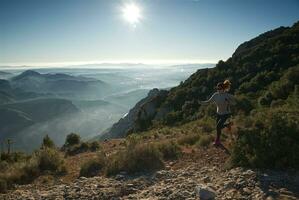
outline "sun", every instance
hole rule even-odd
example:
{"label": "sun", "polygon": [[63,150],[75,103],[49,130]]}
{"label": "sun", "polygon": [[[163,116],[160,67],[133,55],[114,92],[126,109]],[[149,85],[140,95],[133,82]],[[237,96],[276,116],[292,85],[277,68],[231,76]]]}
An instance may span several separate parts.
{"label": "sun", "polygon": [[138,24],[141,18],[141,11],[140,6],[139,8],[136,4],[132,3],[130,4],[126,4],[123,8],[122,10],[124,19],[131,24],[131,25],[136,26],[137,22]]}

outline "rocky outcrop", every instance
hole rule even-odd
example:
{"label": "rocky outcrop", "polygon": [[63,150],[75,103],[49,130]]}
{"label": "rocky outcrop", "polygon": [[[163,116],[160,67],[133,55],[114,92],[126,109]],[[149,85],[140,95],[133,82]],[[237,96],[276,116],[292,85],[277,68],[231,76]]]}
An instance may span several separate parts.
{"label": "rocky outcrop", "polygon": [[216,193],[213,189],[207,186],[203,185],[199,186],[197,186],[196,189],[196,194],[199,198],[201,200],[211,200],[215,199]]}
{"label": "rocky outcrop", "polygon": [[100,137],[103,139],[112,138],[120,138],[124,137],[129,133],[133,131],[135,132],[144,130],[151,125],[152,118],[153,119],[154,119],[157,113],[157,108],[159,107],[166,97],[168,93],[168,91],[164,90],[154,89],[150,91],[149,90],[148,96],[138,102],[129,112],[126,116],[122,118],[109,129],[103,133],[104,134]]}

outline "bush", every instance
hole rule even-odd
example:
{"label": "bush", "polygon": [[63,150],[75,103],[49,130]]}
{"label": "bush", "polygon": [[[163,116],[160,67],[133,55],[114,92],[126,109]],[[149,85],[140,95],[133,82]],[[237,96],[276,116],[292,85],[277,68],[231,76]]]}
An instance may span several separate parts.
{"label": "bush", "polygon": [[182,145],[186,145],[186,144],[190,145],[194,145],[200,138],[200,135],[198,134],[193,134],[195,133],[187,135],[181,136],[178,140],[178,144]]}
{"label": "bush", "polygon": [[107,166],[106,171],[107,175],[110,175],[115,174],[121,171],[125,171],[132,174],[132,173],[148,171],[153,171],[162,168],[164,165],[162,160],[162,156],[155,144],[137,144],[131,149],[127,148],[126,150],[118,152],[110,157]]}
{"label": "bush", "polygon": [[3,152],[2,151],[0,158],[1,161],[5,161],[9,163],[12,163],[26,160],[27,158],[28,160],[28,155],[24,154],[26,153],[20,152],[14,152],[7,154],[9,153]]}
{"label": "bush", "polygon": [[271,103],[273,99],[272,93],[271,92],[267,92],[261,97],[260,97],[258,101],[261,106],[269,106]]}
{"label": "bush", "polygon": [[271,105],[271,108],[279,107],[284,105],[285,103],[286,102],[280,99],[272,101],[270,107]]}
{"label": "bush", "polygon": [[99,173],[106,165],[106,158],[104,154],[100,154],[102,155],[98,155],[98,157],[96,159],[90,160],[84,163],[81,167],[80,172],[80,176],[89,177],[95,176],[99,174]]}
{"label": "bush", "polygon": [[[62,174],[66,172],[66,167],[65,169],[64,161],[61,155],[56,149],[50,148],[43,148],[33,153],[31,156],[23,156],[23,154],[15,153],[16,162],[10,163],[6,161],[1,161],[0,182],[0,188],[6,188],[4,187],[11,188],[15,184],[26,184],[31,182],[40,175],[45,172],[50,172],[54,174],[58,175]],[[10,154],[10,156],[14,155],[14,154]],[[1,180],[5,180],[2,183]],[[5,191],[3,190],[0,189],[0,191]]]}
{"label": "bush", "polygon": [[272,113],[269,113],[267,117],[262,115],[258,116],[254,116],[257,120],[255,127],[239,130],[239,138],[233,147],[231,159],[233,165],[240,166],[263,168],[276,168],[280,169],[291,168],[299,169],[299,134],[298,136],[299,129],[297,113],[276,111]]}
{"label": "bush", "polygon": [[14,174],[12,175],[15,177],[10,177],[11,181],[14,182],[21,184],[26,184],[31,182],[41,174],[41,169],[40,171],[38,160],[34,157],[32,157],[29,161],[25,163],[23,167],[17,168],[17,170],[14,170]]}
{"label": "bush", "polygon": [[72,134],[67,135],[65,143],[65,146],[71,146],[79,144],[81,139],[79,135],[74,133],[70,133]]}
{"label": "bush", "polygon": [[183,117],[182,114],[182,112],[178,111],[174,112],[173,110],[172,112],[168,113],[164,119],[164,123],[167,125],[172,125],[179,121],[181,121]]}
{"label": "bush", "polygon": [[209,145],[213,140],[214,137],[211,135],[202,135],[199,139],[197,143],[195,144],[199,147],[205,147],[209,146]]}
{"label": "bush", "polygon": [[64,173],[65,171],[64,160],[62,156],[56,149],[49,148],[45,148],[40,150],[35,153],[32,159],[36,159],[38,167],[40,171],[50,171],[57,174],[58,173]]}
{"label": "bush", "polygon": [[99,151],[97,150],[101,149],[101,147],[99,143],[100,142],[94,141],[90,143],[90,150],[94,152],[95,151]]}
{"label": "bush", "polygon": [[210,117],[204,117],[204,118],[200,120],[199,125],[202,130],[202,132],[212,132],[215,128],[215,120]]}
{"label": "bush", "polygon": [[45,148],[55,148],[55,145],[52,139],[47,135],[43,138],[43,141],[41,147],[43,148],[47,147]]}
{"label": "bush", "polygon": [[7,190],[7,184],[6,180],[2,179],[0,179],[0,193],[5,193]]}
{"label": "bush", "polygon": [[166,142],[161,142],[157,143],[158,150],[162,153],[163,159],[167,160],[171,160],[176,159],[181,155],[181,149],[178,144],[174,141],[164,141]]}
{"label": "bush", "polygon": [[240,95],[236,97],[236,104],[233,109],[238,111],[242,111],[247,114],[253,109],[253,106],[249,98],[244,95]]}
{"label": "bush", "polygon": [[6,161],[0,161],[0,171],[4,171],[9,168],[9,163]]}
{"label": "bush", "polygon": [[72,156],[77,154],[86,152],[91,151],[93,152],[99,150],[101,148],[99,143],[95,141],[95,142],[90,143],[86,142],[82,142],[82,143],[70,146],[64,146],[63,149],[66,153],[66,155]]}

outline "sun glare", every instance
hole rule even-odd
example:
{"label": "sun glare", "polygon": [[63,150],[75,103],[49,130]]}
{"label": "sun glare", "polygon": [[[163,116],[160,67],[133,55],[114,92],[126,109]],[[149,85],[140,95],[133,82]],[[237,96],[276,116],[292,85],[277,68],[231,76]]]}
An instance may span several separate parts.
{"label": "sun glare", "polygon": [[123,16],[125,20],[134,26],[136,26],[136,24],[140,21],[141,17],[141,11],[140,9],[136,4],[132,3],[130,4],[128,4],[124,6],[122,12],[123,10]]}

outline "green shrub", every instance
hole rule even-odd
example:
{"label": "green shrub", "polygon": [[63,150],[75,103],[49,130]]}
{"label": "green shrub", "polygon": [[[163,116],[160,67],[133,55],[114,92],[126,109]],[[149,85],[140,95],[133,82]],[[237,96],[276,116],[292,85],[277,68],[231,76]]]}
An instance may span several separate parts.
{"label": "green shrub", "polygon": [[183,117],[182,114],[182,112],[178,111],[174,112],[173,110],[172,112],[168,113],[164,119],[164,123],[167,125],[172,125],[179,121],[181,121]]}
{"label": "green shrub", "polygon": [[9,163],[6,161],[0,161],[0,171],[4,171],[9,168]]}
{"label": "green shrub", "polygon": [[[53,148],[49,148],[45,147],[35,152],[30,156],[23,156],[23,154],[15,153],[16,162],[9,163],[6,161],[1,161],[0,180],[5,180],[7,188],[11,188],[14,184],[26,184],[31,182],[40,175],[45,172],[51,172],[52,174],[59,175],[66,173],[66,167],[65,167],[63,158],[57,150]],[[14,155],[13,153],[10,155]]]}
{"label": "green shrub", "polygon": [[64,160],[61,154],[55,149],[49,148],[45,148],[36,152],[32,159],[36,159],[40,171],[50,171],[54,173],[64,173],[65,168],[64,165]]}
{"label": "green shrub", "polygon": [[249,98],[244,95],[238,95],[240,96],[236,96],[236,105],[232,108],[237,111],[242,111],[246,114],[248,114],[253,108],[253,106]]}
{"label": "green shrub", "polygon": [[270,107],[271,105],[271,108],[282,106],[285,104],[285,101],[284,101],[280,99],[272,101]]}
{"label": "green shrub", "polygon": [[261,106],[269,106],[271,103],[273,99],[272,93],[271,92],[267,92],[261,97],[260,97],[258,101]]}
{"label": "green shrub", "polygon": [[115,174],[121,171],[125,171],[132,174],[133,173],[147,171],[153,171],[162,168],[164,165],[162,160],[162,156],[155,144],[138,144],[131,148],[131,149],[127,148],[126,150],[118,152],[110,157],[107,165],[106,172],[109,175]]}
{"label": "green shrub", "polygon": [[1,152],[1,156],[0,154],[1,161],[10,161],[10,155],[9,154],[5,152]]}
{"label": "green shrub", "polygon": [[104,154],[100,154],[96,159],[93,159],[86,162],[81,166],[80,172],[80,176],[89,177],[95,176],[99,174],[99,173],[106,165],[106,158]]}
{"label": "green shrub", "polygon": [[215,120],[210,117],[205,117],[199,121],[199,126],[202,130],[204,132],[212,132],[215,128]]}
{"label": "green shrub", "polygon": [[211,135],[202,135],[199,139],[196,144],[198,147],[205,147],[209,146],[209,144],[213,141],[214,137]]}
{"label": "green shrub", "polygon": [[101,148],[100,144],[98,143],[100,142],[94,141],[90,143],[90,150],[94,152],[100,150]]}
{"label": "green shrub", "polygon": [[263,115],[254,116],[257,120],[255,127],[239,130],[239,138],[235,144],[234,144],[231,158],[232,164],[238,166],[242,166],[264,168],[279,168],[277,169],[294,168],[299,169],[299,137],[298,112],[293,113],[280,111],[279,110],[272,113],[265,113],[266,117]]}
{"label": "green shrub", "polygon": [[52,139],[47,135],[43,138],[43,139],[41,147],[43,148],[47,147],[45,148],[55,148],[55,145]]}
{"label": "green shrub", "polygon": [[85,142],[83,142],[75,145],[69,146],[65,146],[62,148],[66,153],[66,155],[72,156],[77,154],[86,152],[91,151],[93,152],[98,150],[100,149],[100,145],[97,141],[91,143]]}
{"label": "green shrub", "polygon": [[200,135],[198,134],[192,133],[194,134],[190,134],[182,136],[178,139],[178,144],[182,145],[186,145],[186,144],[190,145],[194,145],[200,138]]}
{"label": "green shrub", "polygon": [[3,152],[2,151],[0,158],[1,161],[5,161],[9,163],[12,163],[26,160],[27,158],[28,160],[28,155],[27,155],[23,152],[12,152],[8,154],[9,153]]}
{"label": "green shrub", "polygon": [[124,167],[125,160],[124,160],[126,157],[126,151],[120,151],[110,156],[107,163],[106,164],[105,171],[106,175],[113,175],[119,173]]}
{"label": "green shrub", "polygon": [[40,173],[40,169],[39,171],[38,166],[36,160],[29,159],[31,160],[29,160],[16,163],[10,164],[5,170],[1,171],[0,175],[0,179],[6,180],[7,188],[10,188],[13,184],[17,183],[20,184],[24,184],[29,183],[36,178]]}
{"label": "green shrub", "polygon": [[67,135],[65,143],[65,146],[70,146],[79,144],[81,139],[79,135],[75,133],[70,133],[72,134]]}
{"label": "green shrub", "polygon": [[158,150],[162,153],[163,159],[167,160],[171,160],[176,159],[181,155],[181,149],[177,143],[177,142],[174,141],[173,140],[169,141],[166,141],[157,143]]}
{"label": "green shrub", "polygon": [[39,167],[38,159],[35,159],[37,158],[33,156],[30,160],[23,164],[25,165],[21,167],[14,170],[14,178],[10,176],[10,180],[13,182],[15,182],[21,184],[26,184],[31,182],[41,174],[41,171]]}
{"label": "green shrub", "polygon": [[141,136],[138,134],[132,134],[127,136],[125,141],[126,143],[126,147],[129,149],[131,149],[135,147],[141,140]]}
{"label": "green shrub", "polygon": [[7,184],[6,180],[2,179],[0,179],[0,193],[5,193],[7,190]]}

